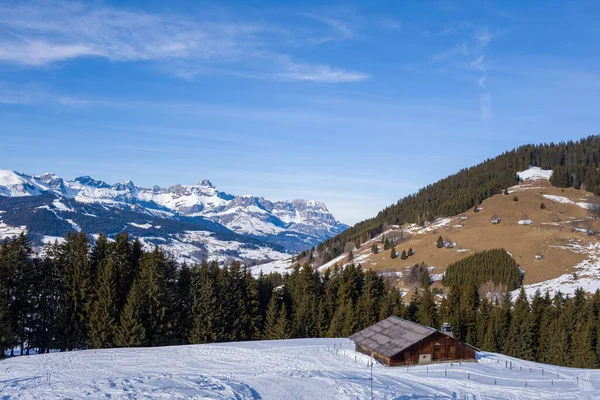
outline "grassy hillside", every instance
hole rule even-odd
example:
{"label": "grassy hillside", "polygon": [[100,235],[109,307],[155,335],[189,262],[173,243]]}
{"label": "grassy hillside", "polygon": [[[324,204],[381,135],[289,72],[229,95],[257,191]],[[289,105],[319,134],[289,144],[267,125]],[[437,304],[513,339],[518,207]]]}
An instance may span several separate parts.
{"label": "grassy hillside", "polygon": [[446,217],[465,212],[490,197],[517,183],[516,172],[526,169],[531,165],[556,171],[550,182],[555,186],[581,188],[595,193],[599,193],[600,176],[598,170],[600,166],[600,136],[591,136],[576,142],[566,142],[555,144],[525,145],[457,173],[430,185],[386,208],[373,218],[360,222],[342,233],[320,244],[317,248],[319,255],[318,263],[324,263],[342,254],[347,243],[352,242],[359,245],[382,233],[388,226],[409,223],[421,224],[439,217]]}

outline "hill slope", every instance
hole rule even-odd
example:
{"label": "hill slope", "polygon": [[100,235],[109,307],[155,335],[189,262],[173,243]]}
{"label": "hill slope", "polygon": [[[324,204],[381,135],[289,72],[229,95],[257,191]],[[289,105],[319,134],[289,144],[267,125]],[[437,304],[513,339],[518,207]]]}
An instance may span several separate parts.
{"label": "hill slope", "polygon": [[[6,399],[55,398],[175,398],[251,399],[369,399],[371,383],[367,356],[355,352],[347,339],[297,339],[295,340],[246,342],[172,347],[93,350],[20,357],[0,361],[2,373],[0,392]],[[600,371],[557,367],[520,360],[491,353],[479,353],[478,363],[442,364],[404,368],[387,368],[375,363],[373,370],[373,397],[377,399],[411,399],[415,398],[460,399],[468,398],[487,399],[559,398],[564,399],[594,398],[600,388]]]}
{"label": "hill slope", "polygon": [[[440,281],[447,266],[478,252],[496,248],[504,248],[516,262],[524,273],[523,282],[528,293],[532,295],[537,290],[572,294],[579,286],[591,293],[600,287],[600,242],[595,232],[600,232],[600,220],[594,220],[588,210],[590,203],[596,197],[587,191],[570,188],[558,188],[550,184],[551,171],[538,168],[531,168],[518,173],[522,182],[509,188],[507,194],[497,194],[481,202],[476,213],[473,208],[466,212],[433,221],[422,226],[416,224],[394,225],[388,227],[381,234],[353,249],[354,260],[349,260],[347,251],[319,267],[321,270],[354,262],[384,274],[392,273],[400,277],[399,286],[407,292],[412,287],[402,279],[412,265],[424,263],[428,267],[434,281]],[[282,272],[292,263],[280,261],[255,267],[257,271],[271,268]],[[386,239],[397,242],[395,247],[398,257],[392,260],[391,249],[385,250],[382,242]],[[399,254],[411,248],[416,253],[403,261]],[[441,236],[448,247],[437,248],[437,240]],[[378,254],[372,252],[372,245],[378,245]],[[500,220],[498,224],[491,223],[496,219]]]}
{"label": "hill slope", "polygon": [[388,226],[409,223],[421,224],[442,217],[452,216],[466,211],[488,198],[517,183],[517,172],[525,170],[531,165],[556,172],[552,175],[551,182],[556,187],[570,187],[600,193],[600,138],[595,135],[576,142],[570,142],[554,144],[525,145],[457,173],[423,188],[413,195],[408,196],[383,210],[375,217],[356,224],[342,233],[321,243],[318,247],[320,264],[327,262],[342,254],[348,242],[363,243],[382,233]]}

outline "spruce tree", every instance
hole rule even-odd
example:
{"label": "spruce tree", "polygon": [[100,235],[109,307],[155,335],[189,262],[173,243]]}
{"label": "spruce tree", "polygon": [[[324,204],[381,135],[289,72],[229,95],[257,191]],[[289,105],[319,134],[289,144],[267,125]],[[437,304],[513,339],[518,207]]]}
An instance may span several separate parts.
{"label": "spruce tree", "polygon": [[[12,329],[9,317],[9,310],[8,303],[3,295],[0,295],[0,359],[4,357],[6,349],[10,348],[10,347],[14,340]],[[0,294],[4,293],[2,286],[2,281],[0,281]]]}
{"label": "spruce tree", "polygon": [[89,320],[89,329],[88,342],[90,347],[95,349],[113,347],[113,338],[117,313],[116,304],[117,299],[115,291],[114,272],[112,262],[107,259],[103,259],[98,266],[97,276],[97,280],[94,297],[90,305]]}
{"label": "spruce tree", "polygon": [[292,336],[290,336],[288,314],[284,303],[282,301],[277,322],[275,329],[274,336],[280,339],[288,339]]}
{"label": "spruce tree", "polygon": [[402,252],[400,256],[400,257],[402,260],[406,260],[408,257],[408,256],[405,250],[402,250]]}
{"label": "spruce tree", "polygon": [[593,318],[589,318],[579,325],[573,334],[571,346],[571,358],[569,366],[579,368],[597,368],[597,361],[595,353],[593,350],[594,334]]}
{"label": "spruce tree", "polygon": [[352,250],[351,250],[348,255],[347,257],[347,261],[350,262],[353,260],[354,260],[354,255]]}
{"label": "spruce tree", "polygon": [[444,241],[441,235],[440,235],[437,240],[437,245],[436,243],[437,248],[443,248],[444,246]]}
{"label": "spruce tree", "polygon": [[90,273],[88,256],[89,250],[89,243],[84,233],[81,232],[77,234],[71,233],[67,234],[65,242],[59,245],[54,260],[59,272],[61,288],[63,295],[63,304],[61,308],[60,324],[57,330],[59,347],[63,350],[71,350],[85,348],[88,324],[89,319],[87,306],[90,287]]}
{"label": "spruce tree", "polygon": [[526,293],[523,286],[514,304],[514,308],[512,313],[510,326],[507,339],[505,343],[504,353],[515,357],[527,360],[533,360],[534,355],[532,345],[532,328],[530,314],[530,309]]}
{"label": "spruce tree", "polygon": [[164,345],[168,343],[172,333],[169,328],[169,322],[167,316],[167,287],[164,274],[164,264],[166,261],[162,252],[157,246],[151,253],[144,254],[140,261],[140,270],[139,275],[131,289],[137,293],[137,300],[139,303],[139,319],[144,328],[148,346]]}
{"label": "spruce tree", "polygon": [[373,244],[371,250],[373,254],[377,254],[379,252],[379,248],[378,248],[377,244]]}
{"label": "spruce tree", "polygon": [[266,315],[265,326],[262,338],[268,340],[272,340],[281,339],[277,335],[277,326],[279,322],[280,307],[280,302],[277,295],[273,294],[269,302]]}
{"label": "spruce tree", "polygon": [[141,309],[140,311],[141,304],[138,299],[139,295],[137,291],[141,289],[139,286],[134,284],[128,296],[126,304],[121,313],[120,320],[120,324],[115,332],[114,339],[115,345],[119,347],[136,347],[145,345],[147,342],[145,329],[140,320]]}
{"label": "spruce tree", "polygon": [[210,277],[205,277],[199,281],[194,281],[192,285],[193,295],[192,293],[191,325],[188,335],[188,341],[193,344],[208,343],[214,342],[217,338],[215,328],[217,316],[215,314],[217,307],[217,298],[214,289],[214,283]]}
{"label": "spruce tree", "polygon": [[395,247],[392,247],[390,257],[392,259],[396,259],[397,257],[397,253]]}
{"label": "spruce tree", "polygon": [[418,305],[418,310],[416,314],[416,322],[420,323],[420,324],[438,329],[439,319],[437,307],[434,298],[434,296],[429,287],[426,287],[423,292]]}
{"label": "spruce tree", "polygon": [[498,352],[498,345],[496,329],[498,325],[496,316],[499,309],[496,305],[491,313],[488,322],[482,343],[481,349],[485,351],[492,352]]}

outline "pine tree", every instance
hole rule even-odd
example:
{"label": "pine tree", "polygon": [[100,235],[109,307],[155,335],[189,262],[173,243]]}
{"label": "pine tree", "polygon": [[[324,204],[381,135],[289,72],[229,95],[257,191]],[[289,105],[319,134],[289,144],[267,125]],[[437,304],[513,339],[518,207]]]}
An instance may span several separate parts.
{"label": "pine tree", "polygon": [[371,250],[373,254],[378,254],[379,250],[378,246],[376,245],[378,244],[373,244]]}
{"label": "pine tree", "polygon": [[392,248],[392,243],[386,238],[384,242],[384,250],[386,250],[390,249],[391,246]]}
{"label": "pine tree", "polygon": [[409,257],[415,254],[415,251],[411,248],[413,247],[409,247],[408,253],[407,254]]}
{"label": "pine tree", "polygon": [[348,255],[347,260],[348,262],[352,262],[350,261],[354,260],[354,255],[352,250],[351,250]]}
{"label": "pine tree", "polygon": [[100,234],[96,240],[91,250],[89,259],[90,271],[90,281],[95,283],[97,279],[97,273],[100,267],[101,262],[102,262],[106,259],[110,252],[108,239],[105,234]]}
{"label": "pine tree", "polygon": [[88,256],[89,250],[89,243],[84,233],[81,232],[77,234],[71,233],[67,234],[65,242],[57,246],[54,260],[59,272],[63,304],[61,308],[60,324],[57,330],[59,347],[63,350],[71,350],[85,348],[88,324],[87,302],[90,288],[90,273]]}
{"label": "pine tree", "polygon": [[437,240],[437,245],[436,243],[437,248],[443,248],[444,246],[444,241],[442,237],[443,236],[439,236]]}
{"label": "pine tree", "polygon": [[113,264],[110,260],[104,259],[99,263],[97,274],[98,276],[93,299],[90,305],[89,320],[89,329],[88,342],[90,347],[96,349],[113,347],[113,335],[116,327],[115,322],[117,314],[116,303],[117,299],[115,289]]}
{"label": "pine tree", "polygon": [[534,355],[532,347],[532,328],[530,314],[530,309],[526,293],[522,286],[520,293],[515,302],[512,314],[511,322],[504,350],[505,354],[527,360],[533,360]]}
{"label": "pine tree", "polygon": [[429,287],[426,287],[423,292],[418,305],[418,310],[416,314],[416,321],[421,324],[429,327],[438,328],[439,319],[437,307],[435,303],[434,296]]}
{"label": "pine tree", "polygon": [[57,332],[61,321],[63,303],[59,275],[53,261],[50,257],[50,247],[47,247],[42,258],[38,258],[34,259],[34,274],[32,278],[33,286],[31,302],[32,308],[32,324],[29,328],[32,338],[30,343],[32,348],[37,348],[38,355],[48,352],[52,349],[59,348],[57,341],[58,336]]}
{"label": "pine tree", "polygon": [[140,321],[144,327],[148,346],[164,345],[168,342],[172,333],[169,329],[169,322],[167,318],[167,288],[164,273],[164,267],[165,259],[161,250],[157,247],[150,253],[144,254],[140,261],[140,270],[138,278],[132,288],[133,291],[137,292],[137,299],[139,303],[139,315]]}
{"label": "pine tree", "polygon": [[192,292],[191,288],[192,282],[192,274],[191,269],[185,262],[180,268],[177,275],[177,282],[175,291],[176,295],[175,304],[176,314],[174,318],[175,324],[175,342],[178,344],[184,344],[188,343],[187,336],[191,328],[191,318]]}
{"label": "pine tree", "polygon": [[572,355],[571,357],[570,366],[578,368],[597,368],[597,362],[593,347],[594,333],[592,318],[588,318],[585,322],[581,323],[573,333],[571,348]]}
{"label": "pine tree", "polygon": [[144,327],[140,320],[141,311],[140,310],[141,304],[138,299],[139,295],[136,291],[141,289],[138,285],[134,284],[128,296],[128,299],[121,313],[119,327],[115,330],[114,341],[115,345],[119,347],[136,347],[145,345],[147,343],[146,334]]}
{"label": "pine tree", "polygon": [[400,256],[400,257],[402,260],[406,260],[408,257],[408,256],[405,250],[402,250],[402,252]]}
{"label": "pine tree", "polygon": [[0,359],[4,357],[4,353],[6,349],[10,348],[11,343],[14,341],[12,329],[10,322],[9,315],[9,310],[8,303],[3,295],[4,291],[2,285],[2,281],[0,281]]}
{"label": "pine tree", "polygon": [[392,247],[390,257],[392,259],[396,259],[397,257],[397,253],[395,247]]}
{"label": "pine tree", "polygon": [[548,362],[554,365],[564,366],[568,365],[569,359],[569,338],[568,336],[565,318],[561,317],[557,320],[554,320],[551,324],[550,330],[554,333],[553,334],[550,339],[547,351],[549,355],[549,359]]}
{"label": "pine tree", "polygon": [[274,336],[280,339],[288,339],[292,336],[290,336],[288,314],[284,303],[282,301],[277,322],[275,329]]}
{"label": "pine tree", "polygon": [[496,328],[498,325],[496,316],[499,309],[499,307],[495,307],[490,315],[483,340],[481,349],[485,351],[492,352],[498,352],[498,344],[497,339]]}
{"label": "pine tree", "polygon": [[279,301],[277,295],[273,294],[270,301],[267,309],[265,325],[264,331],[262,337],[267,340],[271,340],[282,339],[277,336],[277,325],[279,322],[280,310],[281,306],[280,305],[281,301]]}
{"label": "pine tree", "polygon": [[379,317],[382,298],[385,288],[383,280],[377,275],[375,271],[369,269],[365,273],[365,277],[362,292],[357,302],[356,306],[358,318],[358,330],[363,329],[377,322]]}
{"label": "pine tree", "polygon": [[260,304],[258,289],[256,282],[250,270],[246,267],[244,267],[244,273],[245,277],[244,284],[244,311],[243,313],[245,321],[244,328],[244,338],[247,340],[258,339],[262,331],[262,326]]}

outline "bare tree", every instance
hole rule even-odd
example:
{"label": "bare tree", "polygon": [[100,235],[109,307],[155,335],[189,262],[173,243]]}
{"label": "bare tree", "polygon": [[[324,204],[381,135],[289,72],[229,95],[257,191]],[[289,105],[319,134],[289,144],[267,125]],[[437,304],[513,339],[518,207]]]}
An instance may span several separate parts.
{"label": "bare tree", "polygon": [[600,196],[596,196],[595,195],[591,196],[587,203],[587,207],[589,216],[595,221],[599,218],[600,218]]}

